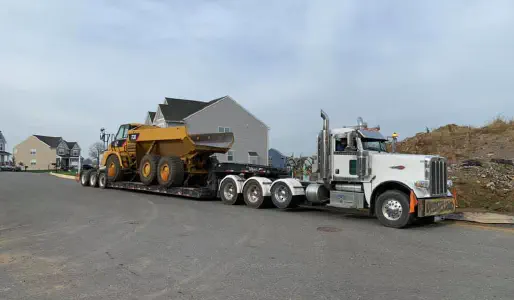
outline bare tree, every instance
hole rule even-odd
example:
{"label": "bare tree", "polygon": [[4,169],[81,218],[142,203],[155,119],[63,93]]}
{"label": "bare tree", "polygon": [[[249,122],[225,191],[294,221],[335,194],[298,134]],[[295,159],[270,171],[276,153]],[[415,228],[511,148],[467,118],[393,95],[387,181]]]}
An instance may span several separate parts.
{"label": "bare tree", "polygon": [[104,151],[104,144],[101,142],[96,142],[92,144],[89,149],[89,156],[96,159],[97,163],[98,165],[100,161],[100,156]]}

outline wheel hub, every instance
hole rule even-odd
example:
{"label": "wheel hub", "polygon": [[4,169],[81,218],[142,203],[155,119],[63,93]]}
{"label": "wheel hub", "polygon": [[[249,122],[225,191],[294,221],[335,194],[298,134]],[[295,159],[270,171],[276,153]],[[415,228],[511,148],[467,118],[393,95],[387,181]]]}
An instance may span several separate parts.
{"label": "wheel hub", "polygon": [[143,166],[143,175],[144,177],[148,177],[149,176],[151,171],[151,167],[149,162],[146,162]]}
{"label": "wheel hub", "polygon": [[390,200],[386,200],[382,206],[382,212],[385,218],[391,221],[395,221],[399,219],[402,215],[403,209],[401,204],[398,200],[392,199],[388,199]]}
{"label": "wheel hub", "polygon": [[259,201],[260,197],[260,194],[258,188],[255,186],[253,186],[249,188],[248,195],[248,199],[251,203],[255,203]]}
{"label": "wheel hub", "polygon": [[235,189],[233,184],[231,183],[230,183],[226,185],[224,191],[224,197],[228,200],[232,200],[235,194]]}
{"label": "wheel hub", "polygon": [[113,164],[112,162],[109,166],[108,170],[108,174],[110,177],[114,177],[115,175],[116,170],[114,162]]}
{"label": "wheel hub", "polygon": [[170,173],[170,170],[168,165],[163,165],[165,166],[162,166],[160,174],[162,179],[165,181],[168,181]]}
{"label": "wheel hub", "polygon": [[279,186],[275,192],[275,198],[278,202],[283,203],[287,201],[288,197],[288,192],[285,186]]}

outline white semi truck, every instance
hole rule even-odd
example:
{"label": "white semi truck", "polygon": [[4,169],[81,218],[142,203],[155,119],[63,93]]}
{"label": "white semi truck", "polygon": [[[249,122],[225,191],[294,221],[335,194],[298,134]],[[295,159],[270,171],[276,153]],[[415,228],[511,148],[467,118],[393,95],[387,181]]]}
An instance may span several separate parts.
{"label": "white semi truck", "polygon": [[386,149],[387,139],[380,133],[378,128],[369,128],[359,117],[357,126],[330,129],[328,115],[322,111],[323,127],[317,139],[318,148],[317,171],[319,179],[317,182],[303,182],[297,179],[287,177],[287,173],[267,166],[227,163],[218,163],[213,165],[208,186],[174,187],[164,189],[159,186],[149,186],[136,182],[107,182],[105,170],[87,170],[78,175],[83,185],[147,191],[164,194],[198,198],[219,197],[224,204],[232,205],[243,203],[252,208],[262,208],[272,204],[279,209],[291,209],[298,206],[325,206],[346,209],[367,209],[372,216],[376,216],[382,225],[397,228],[403,228],[415,221],[431,222],[437,216],[453,213],[456,207],[456,199],[449,190],[453,184],[448,180],[446,159],[441,156],[388,153]]}

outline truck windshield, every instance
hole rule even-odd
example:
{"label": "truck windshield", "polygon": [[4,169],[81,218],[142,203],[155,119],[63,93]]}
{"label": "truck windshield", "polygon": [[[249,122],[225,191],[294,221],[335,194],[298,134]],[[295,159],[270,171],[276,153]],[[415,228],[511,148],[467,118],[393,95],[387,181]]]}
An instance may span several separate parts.
{"label": "truck windshield", "polygon": [[386,146],[385,141],[381,140],[373,140],[365,139],[363,140],[362,141],[362,145],[364,149],[365,150],[382,152],[386,152]]}

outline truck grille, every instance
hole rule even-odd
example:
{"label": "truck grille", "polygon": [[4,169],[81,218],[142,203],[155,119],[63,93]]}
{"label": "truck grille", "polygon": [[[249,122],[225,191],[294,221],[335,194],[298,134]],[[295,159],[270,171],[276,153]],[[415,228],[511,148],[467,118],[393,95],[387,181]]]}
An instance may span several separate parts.
{"label": "truck grille", "polygon": [[432,158],[430,162],[430,191],[432,196],[437,196],[446,195],[447,191],[447,164],[445,158]]}

